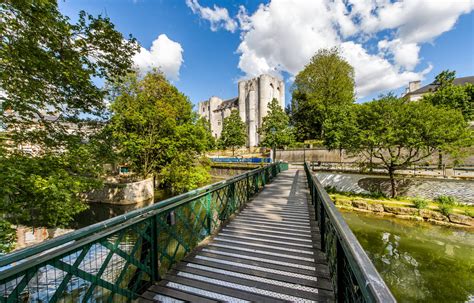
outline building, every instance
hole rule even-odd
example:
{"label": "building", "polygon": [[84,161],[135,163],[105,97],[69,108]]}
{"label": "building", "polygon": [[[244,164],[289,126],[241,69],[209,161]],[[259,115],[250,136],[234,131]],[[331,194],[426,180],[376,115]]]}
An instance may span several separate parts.
{"label": "building", "polygon": [[283,109],[285,105],[285,91],[284,82],[272,76],[263,74],[258,77],[248,80],[238,81],[238,96],[230,99],[224,100],[215,96],[211,97],[209,100],[198,103],[198,111],[201,116],[205,117],[210,121],[211,131],[215,138],[219,138],[222,132],[223,122],[224,118],[228,117],[233,109],[238,110],[241,118],[247,125],[247,147],[251,147],[258,146],[260,139],[257,130],[261,126],[263,119],[267,114],[269,105],[273,98],[278,100]]}
{"label": "building", "polygon": [[[438,84],[433,83],[420,87],[421,83],[420,81],[413,81],[408,83],[409,84],[403,97],[408,97],[410,101],[416,101],[421,99],[425,94],[430,93],[435,91],[438,86]],[[467,83],[474,84],[474,76],[470,76],[468,77],[463,77],[454,79],[453,82],[454,85],[463,85]]]}

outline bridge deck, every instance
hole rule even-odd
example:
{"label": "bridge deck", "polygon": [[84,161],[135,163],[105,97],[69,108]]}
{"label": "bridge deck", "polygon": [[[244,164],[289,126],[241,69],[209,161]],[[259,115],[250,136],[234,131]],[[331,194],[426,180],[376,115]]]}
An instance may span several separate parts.
{"label": "bridge deck", "polygon": [[255,301],[262,302],[288,302],[335,301],[325,255],[320,249],[319,231],[308,201],[309,194],[303,170],[290,170],[282,173],[257,196],[209,241],[177,265],[158,284],[151,287],[143,296],[142,302],[179,302],[183,301],[202,302],[230,301],[235,302]]}

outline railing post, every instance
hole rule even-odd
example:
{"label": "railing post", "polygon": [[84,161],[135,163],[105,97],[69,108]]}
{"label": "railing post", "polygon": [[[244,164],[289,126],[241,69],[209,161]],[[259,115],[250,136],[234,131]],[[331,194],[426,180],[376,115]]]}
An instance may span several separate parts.
{"label": "railing post", "polygon": [[158,230],[157,216],[159,215],[154,215],[151,219],[151,253],[152,278],[152,280],[156,282],[160,280],[159,273],[159,268],[158,255],[159,251]]}
{"label": "railing post", "polygon": [[247,172],[246,177],[246,202],[248,202],[250,198],[250,186],[249,175]]}
{"label": "railing post", "polygon": [[259,173],[255,173],[257,174],[254,174],[254,187],[255,193],[257,193],[259,189],[259,184],[258,186],[259,178]]}
{"label": "railing post", "polygon": [[207,226],[207,234],[210,235],[212,230],[212,229],[211,204],[212,194],[209,192],[206,196],[206,208]]}
{"label": "railing post", "polygon": [[336,258],[337,256],[336,264],[337,268],[335,269],[337,270],[336,275],[336,291],[337,301],[340,302],[344,302],[344,281],[343,277],[344,275],[343,271],[344,261],[345,256],[339,239],[336,239]]}
{"label": "railing post", "polygon": [[[322,203],[319,203],[320,206],[319,211],[320,226],[321,242],[321,249],[324,253],[325,251],[325,211],[324,207]],[[317,203],[318,205],[318,202]]]}
{"label": "railing post", "polygon": [[227,217],[228,219],[233,212],[234,212],[235,208],[235,182],[234,182],[229,185],[229,194],[230,204],[228,202],[228,205],[230,205],[230,210],[228,207],[228,209]]}

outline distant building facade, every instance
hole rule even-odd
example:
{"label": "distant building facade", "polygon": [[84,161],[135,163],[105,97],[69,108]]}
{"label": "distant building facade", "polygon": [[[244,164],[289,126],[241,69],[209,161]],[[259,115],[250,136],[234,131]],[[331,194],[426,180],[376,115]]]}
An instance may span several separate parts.
{"label": "distant building facade", "polygon": [[224,100],[215,96],[211,97],[209,100],[198,103],[198,113],[210,121],[211,131],[215,138],[219,138],[222,132],[223,122],[224,118],[228,117],[233,109],[238,110],[241,118],[247,125],[247,147],[253,147],[258,146],[260,139],[257,130],[262,124],[263,118],[268,114],[268,107],[273,98],[277,99],[283,109],[285,105],[285,87],[283,81],[275,77],[265,74],[263,74],[255,78],[238,82],[238,96],[230,99]]}
{"label": "distant building facade", "polygon": [[[421,99],[425,94],[434,92],[437,89],[438,85],[434,83],[429,84],[421,87],[421,81],[411,81],[405,91],[404,97],[407,97],[411,101],[416,101]],[[470,76],[468,77],[463,77],[454,79],[453,82],[454,85],[463,85],[467,83],[474,84],[474,76]]]}

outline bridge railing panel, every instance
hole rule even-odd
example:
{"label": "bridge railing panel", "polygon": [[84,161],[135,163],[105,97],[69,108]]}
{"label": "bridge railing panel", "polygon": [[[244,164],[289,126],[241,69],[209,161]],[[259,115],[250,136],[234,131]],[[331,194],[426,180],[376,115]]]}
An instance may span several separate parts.
{"label": "bridge railing panel", "polygon": [[316,217],[321,235],[321,249],[325,252],[327,257],[332,280],[338,302],[397,302],[356,238],[317,178],[312,174],[309,162],[305,162],[305,170],[310,191],[311,202],[314,207]]}
{"label": "bridge railing panel", "polygon": [[281,171],[280,163],[275,163],[217,183],[165,200],[153,205],[107,220],[25,249],[0,257],[0,302],[128,302],[135,299],[153,283],[160,280],[173,265],[181,260],[189,253],[205,238],[214,232],[234,213],[243,207],[247,201],[255,195]]}

